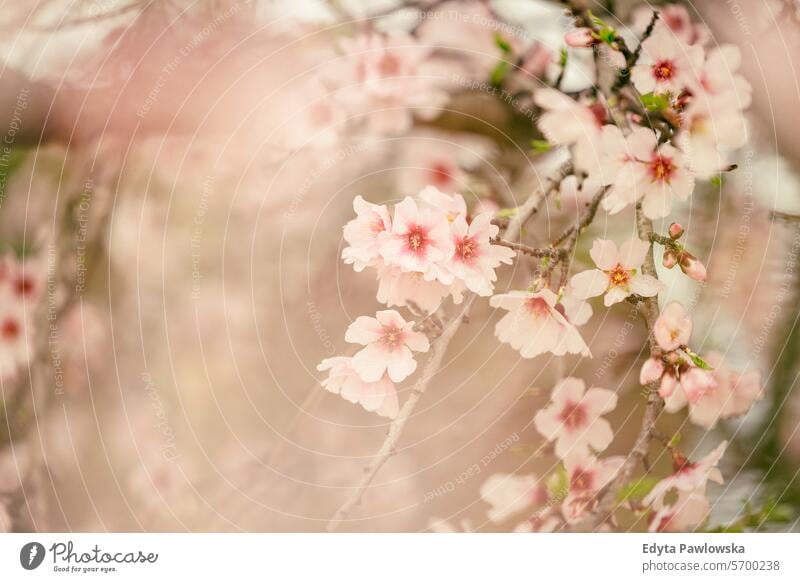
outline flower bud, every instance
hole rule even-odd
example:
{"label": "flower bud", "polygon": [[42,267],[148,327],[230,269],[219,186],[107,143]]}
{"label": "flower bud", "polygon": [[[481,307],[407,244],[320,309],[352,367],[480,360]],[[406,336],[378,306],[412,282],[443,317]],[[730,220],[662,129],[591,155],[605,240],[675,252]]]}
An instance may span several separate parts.
{"label": "flower bud", "polygon": [[651,357],[645,362],[640,372],[640,384],[645,385],[660,380],[665,370],[664,364],[660,358]]}
{"label": "flower bud", "polygon": [[672,223],[669,227],[668,232],[669,236],[674,240],[679,239],[684,233],[684,228],[678,223]]}
{"label": "flower bud", "polygon": [[696,257],[685,251],[681,254],[680,263],[680,267],[683,272],[692,279],[699,282],[706,282],[707,274],[705,266]]}
{"label": "flower bud", "polygon": [[596,44],[597,40],[592,36],[592,32],[589,28],[583,27],[577,28],[570,31],[565,34],[565,41],[568,46],[575,48],[586,48]]}
{"label": "flower bud", "polygon": [[667,250],[663,256],[662,263],[664,267],[668,269],[672,269],[678,262],[678,258],[675,253],[671,250]]}

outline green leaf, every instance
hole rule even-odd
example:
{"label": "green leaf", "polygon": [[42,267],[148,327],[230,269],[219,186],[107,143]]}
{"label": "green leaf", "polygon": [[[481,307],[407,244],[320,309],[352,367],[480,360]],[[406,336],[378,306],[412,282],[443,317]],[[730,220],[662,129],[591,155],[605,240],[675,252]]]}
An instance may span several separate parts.
{"label": "green leaf", "polygon": [[697,354],[693,352],[687,350],[687,354],[693,363],[699,368],[706,370],[713,370],[712,366],[711,366]]}
{"label": "green leaf", "polygon": [[710,183],[713,185],[718,187],[722,185],[723,181],[723,178],[721,174],[720,175],[716,175],[712,177],[711,176]]}
{"label": "green leaf", "polygon": [[494,42],[500,49],[504,54],[508,54],[512,52],[512,47],[504,37],[498,33],[494,33]]}
{"label": "green leaf", "polygon": [[552,149],[552,145],[545,140],[541,140],[535,139],[531,141],[531,146],[533,150],[540,153],[544,153],[549,151]]}
{"label": "green leaf", "polygon": [[641,96],[641,101],[645,108],[651,111],[664,111],[669,105],[669,100],[667,96],[662,94],[649,93]]}
{"label": "green leaf", "polygon": [[627,484],[618,494],[618,501],[623,501],[631,499],[635,500],[639,500],[643,498],[651,491],[658,481],[657,479],[650,477],[643,477]]}
{"label": "green leaf", "polygon": [[491,85],[496,87],[502,84],[502,82],[506,75],[509,69],[509,62],[502,60],[504,61],[499,61],[495,67],[492,71],[490,75],[490,81]]}
{"label": "green leaf", "polygon": [[566,48],[561,48],[560,52],[559,61],[559,65],[562,69],[566,67],[568,59],[568,52]]}
{"label": "green leaf", "polygon": [[613,27],[606,26],[600,30],[596,33],[597,37],[603,42],[609,45],[613,44],[616,40],[617,36],[616,31]]}
{"label": "green leaf", "polygon": [[556,469],[548,478],[546,484],[549,495],[557,499],[563,499],[567,494],[569,490],[569,476],[563,464],[561,464]]}
{"label": "green leaf", "polygon": [[495,216],[498,218],[510,218],[517,215],[518,211],[518,207],[512,208],[503,208],[496,212]]}

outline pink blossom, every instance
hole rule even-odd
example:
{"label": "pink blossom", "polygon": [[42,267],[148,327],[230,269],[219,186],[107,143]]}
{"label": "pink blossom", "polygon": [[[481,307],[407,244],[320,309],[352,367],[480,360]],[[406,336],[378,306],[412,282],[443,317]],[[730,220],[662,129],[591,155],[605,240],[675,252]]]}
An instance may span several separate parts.
{"label": "pink blossom", "polygon": [[601,151],[598,147],[602,128],[607,118],[607,111],[604,105],[598,102],[587,105],[582,104],[561,92],[554,89],[545,88],[537,91],[534,96],[535,103],[544,110],[537,123],[538,127],[551,144],[573,146],[573,162],[576,169],[588,172],[600,163]]}
{"label": "pink blossom", "polygon": [[344,227],[343,236],[350,246],[343,249],[342,256],[346,264],[353,264],[355,271],[359,272],[368,266],[374,266],[380,257],[379,250],[379,242],[381,234],[391,229],[391,219],[386,205],[378,205],[367,202],[360,195],[353,200],[353,207],[358,217],[349,221]]}
{"label": "pink blossom", "polygon": [[428,185],[445,194],[453,194],[468,187],[468,172],[473,171],[479,164],[484,163],[492,155],[494,147],[490,141],[468,134],[457,134],[428,131],[415,131],[403,145],[398,163],[401,172],[399,178],[399,188],[403,194],[416,194]]}
{"label": "pink blossom", "polygon": [[680,303],[673,301],[668,304],[662,311],[656,321],[653,328],[654,337],[661,348],[666,351],[672,351],[688,344],[692,331],[692,322],[691,318]]}
{"label": "pink blossom", "polygon": [[328,81],[340,87],[335,94],[336,102],[351,115],[364,118],[370,132],[382,134],[397,134],[406,131],[411,127],[414,115],[427,119],[437,115],[448,98],[447,93],[440,87],[441,83],[430,72],[429,60],[432,48],[422,44],[406,33],[396,32],[389,34],[369,33],[356,38],[341,40],[345,59],[327,71]]}
{"label": "pink blossom", "polygon": [[625,138],[619,129],[609,125],[601,131],[601,145],[603,152],[603,164],[595,172],[603,183],[611,186],[603,202],[603,207],[613,214],[641,200],[644,214],[649,218],[656,219],[667,215],[671,210],[673,197],[683,201],[688,198],[694,188],[694,174],[686,161],[683,153],[668,143],[659,145],[655,133],[648,128],[637,127]]}
{"label": "pink blossom", "polygon": [[578,521],[596,504],[596,494],[612,481],[624,463],[624,457],[617,456],[604,459],[600,459],[588,454],[571,455],[564,459],[569,482],[568,493],[562,504],[562,512],[566,521],[571,524]]}
{"label": "pink blossom", "polygon": [[729,165],[730,152],[742,146],[747,141],[747,127],[739,99],[735,94],[729,92],[721,95],[712,95],[700,90],[690,101],[681,116],[683,145],[692,163],[693,168],[698,177],[705,179],[711,178]]}
{"label": "pink blossom", "polygon": [[680,256],[679,266],[685,275],[698,282],[705,282],[707,277],[706,269],[701,261],[686,251],[683,251]]}
{"label": "pink blossom", "polygon": [[329,392],[340,395],[350,402],[361,405],[364,409],[389,418],[395,418],[399,410],[397,391],[394,384],[385,373],[377,382],[364,382],[353,366],[353,358],[345,357],[334,357],[323,360],[316,368],[320,371],[329,370],[329,377],[321,383]]}
{"label": "pink blossom", "polygon": [[609,422],[601,417],[615,408],[617,403],[617,397],[614,392],[600,388],[591,388],[586,392],[583,380],[577,378],[569,377],[564,379],[554,388],[549,406],[537,413],[534,419],[534,423],[538,431],[549,441],[555,441],[555,454],[562,459],[572,455],[588,455],[591,449],[597,452],[604,451],[613,439],[613,433]]}
{"label": "pink blossom", "polygon": [[637,90],[642,94],[655,93],[669,93],[676,97],[685,89],[689,89],[695,86],[703,65],[704,55],[703,47],[696,45],[686,45],[677,40],[667,27],[656,25],[653,34],[642,43],[642,52],[639,60],[632,70],[631,79]]}
{"label": "pink blossom", "polygon": [[467,209],[466,202],[461,194],[447,194],[432,186],[426,186],[419,192],[419,199],[431,207],[441,212],[446,216],[448,221],[452,222],[458,217],[467,217]]}
{"label": "pink blossom", "polygon": [[591,352],[575,327],[558,308],[558,297],[547,288],[534,293],[523,291],[513,291],[491,297],[490,306],[510,311],[498,323],[494,331],[500,341],[519,351],[523,358],[532,358],[546,352],[551,352],[555,355],[563,355],[569,353],[591,356]]}
{"label": "pink blossom", "polygon": [[664,505],[651,516],[648,530],[652,532],[667,533],[690,531],[703,523],[708,517],[711,511],[710,503],[704,493],[697,491],[680,491],[675,501],[669,505]]}
{"label": "pink blossom", "polygon": [[[704,24],[694,23],[686,7],[679,4],[668,4],[658,8],[659,16],[656,26],[665,26],[680,41],[685,44],[705,44],[710,37],[710,32]],[[647,5],[637,7],[634,11],[632,21],[632,28],[638,34],[642,34],[650,23],[654,9]]]}
{"label": "pink blossom", "polygon": [[665,410],[672,413],[676,412],[684,407],[688,403],[695,403],[715,387],[715,380],[713,375],[710,371],[699,368],[686,361],[681,359],[679,364],[668,366],[660,384],[659,394],[665,401]]}
{"label": "pink blossom", "polygon": [[412,303],[429,313],[434,312],[441,304],[444,298],[451,294],[455,304],[460,304],[463,300],[464,284],[456,280],[448,286],[436,280],[426,280],[422,272],[404,271],[399,267],[391,265],[382,265],[378,270],[378,283],[377,300],[388,307],[399,306],[406,306]]}
{"label": "pink blossom", "polygon": [[724,441],[700,461],[692,462],[682,457],[676,457],[673,473],[658,483],[642,501],[647,505],[652,505],[657,509],[663,507],[665,495],[673,490],[680,492],[704,492],[708,481],[723,483],[722,475],[717,466],[724,453],[728,443]]}
{"label": "pink blossom", "polygon": [[593,35],[591,29],[584,27],[580,27],[569,31],[565,35],[565,43],[569,46],[575,48],[587,48],[597,43],[598,41]]}
{"label": "pink blossom", "polygon": [[730,100],[729,105],[735,109],[742,110],[748,107],[751,102],[752,88],[742,75],[737,74],[741,61],[741,51],[736,45],[724,44],[710,50],[700,76],[700,84],[703,90],[710,96],[727,96]]}
{"label": "pink blossom", "polygon": [[497,236],[499,230],[498,226],[491,224],[492,217],[488,213],[476,216],[469,225],[464,217],[460,216],[453,221],[451,228],[453,235],[454,252],[448,263],[447,267],[456,278],[462,281],[469,290],[481,296],[488,296],[492,295],[497,277],[495,271],[501,264],[512,264],[515,253],[512,249],[496,245],[490,244],[491,239]]}
{"label": "pink blossom", "polygon": [[661,286],[656,278],[641,273],[641,266],[650,248],[650,244],[633,237],[618,249],[614,241],[598,239],[594,241],[590,254],[598,268],[581,272],[571,278],[571,287],[578,298],[586,299],[605,294],[604,304],[609,307],[634,294],[646,297],[652,297],[658,294]]}
{"label": "pink blossom", "polygon": [[414,199],[407,197],[395,206],[394,218],[391,231],[383,233],[380,240],[380,253],[388,265],[396,265],[406,271],[415,271],[425,274],[426,279],[440,278],[443,283],[452,282],[452,277],[442,269],[440,263],[452,255],[453,245],[448,220],[444,213],[427,205],[418,205]]}
{"label": "pink blossom", "polygon": [[706,356],[706,360],[713,368],[714,385],[711,389],[707,390],[694,402],[689,403],[690,418],[695,424],[710,429],[714,427],[720,419],[725,419],[745,414],[755,402],[763,398],[763,389],[759,373],[755,371],[739,374],[730,369],[723,361],[722,357],[719,353],[713,352]]}
{"label": "pink blossom", "polygon": [[537,476],[533,474],[527,475],[519,475],[503,473],[498,473],[489,477],[480,488],[480,497],[491,507],[487,513],[490,520],[496,523],[502,522],[514,515],[533,506],[542,504],[547,500],[548,496],[546,489],[540,482]]}
{"label": "pink blossom", "polygon": [[424,334],[413,330],[414,322],[407,322],[395,309],[376,312],[376,317],[360,316],[347,328],[345,340],[350,343],[360,344],[366,346],[353,357],[352,366],[364,382],[378,382],[386,371],[393,382],[401,382],[415,371],[417,364],[411,352],[428,352],[429,342]]}

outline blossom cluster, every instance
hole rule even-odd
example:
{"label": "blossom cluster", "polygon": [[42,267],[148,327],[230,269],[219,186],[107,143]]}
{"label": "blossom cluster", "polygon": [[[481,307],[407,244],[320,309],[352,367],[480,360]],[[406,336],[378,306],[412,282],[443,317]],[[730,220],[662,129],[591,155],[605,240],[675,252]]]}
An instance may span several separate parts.
{"label": "blossom cluster", "polygon": [[[448,295],[456,304],[461,303],[466,291],[482,296],[492,296],[497,268],[502,264],[511,264],[515,253],[512,249],[492,244],[500,229],[492,223],[492,214],[468,215],[466,202],[460,194],[446,194],[429,185],[421,190],[416,198],[406,197],[392,208],[367,202],[360,196],[354,200],[355,218],[344,226],[343,236],[348,245],[343,249],[342,259],[359,273],[368,268],[376,270],[378,283],[377,300],[389,307],[407,307],[433,313]],[[414,372],[417,364],[412,352],[428,352],[429,339],[395,309],[379,311],[374,317],[360,316],[349,326],[344,340],[364,347],[352,357],[337,357],[324,360],[319,366],[319,371],[330,371],[324,385],[328,390],[381,415],[393,418],[399,412],[395,383],[401,382]]]}

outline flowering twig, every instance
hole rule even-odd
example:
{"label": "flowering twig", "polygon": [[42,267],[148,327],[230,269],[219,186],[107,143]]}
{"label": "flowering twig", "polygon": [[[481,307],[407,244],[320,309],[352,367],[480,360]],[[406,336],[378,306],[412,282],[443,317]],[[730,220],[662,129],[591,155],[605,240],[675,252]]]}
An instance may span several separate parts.
{"label": "flowering twig", "polygon": [[[370,464],[364,471],[364,475],[356,487],[354,492],[337,511],[327,525],[328,531],[335,531],[348,516],[353,509],[360,504],[366,489],[370,486],[378,472],[395,452],[400,437],[418,402],[426,390],[430,380],[437,372],[451,340],[462,324],[467,321],[469,312],[476,296],[470,294],[463,307],[447,324],[442,324],[443,331],[432,345],[432,353],[419,379],[415,384],[408,398],[391,424],[386,438]],[[522,225],[527,219],[544,200],[550,189],[532,194],[518,210],[517,214],[512,217],[502,235],[503,239],[517,239],[520,233]]]}
{"label": "flowering twig", "polygon": [[[609,519],[613,513],[619,492],[624,485],[629,482],[634,470],[646,457],[649,445],[654,433],[657,419],[664,405],[663,399],[659,396],[657,382],[647,386],[648,399],[641,427],[634,444],[622,467],[614,479],[600,496],[597,506],[575,529],[592,530]],[[657,354],[660,350],[653,334],[653,329],[659,314],[657,296],[640,299],[638,308],[648,330],[650,350],[651,354]],[[650,241],[653,233],[652,222],[643,215],[641,205],[637,205],[636,211],[638,236],[641,240]],[[657,278],[652,249],[648,253],[642,266],[643,273]]]}

